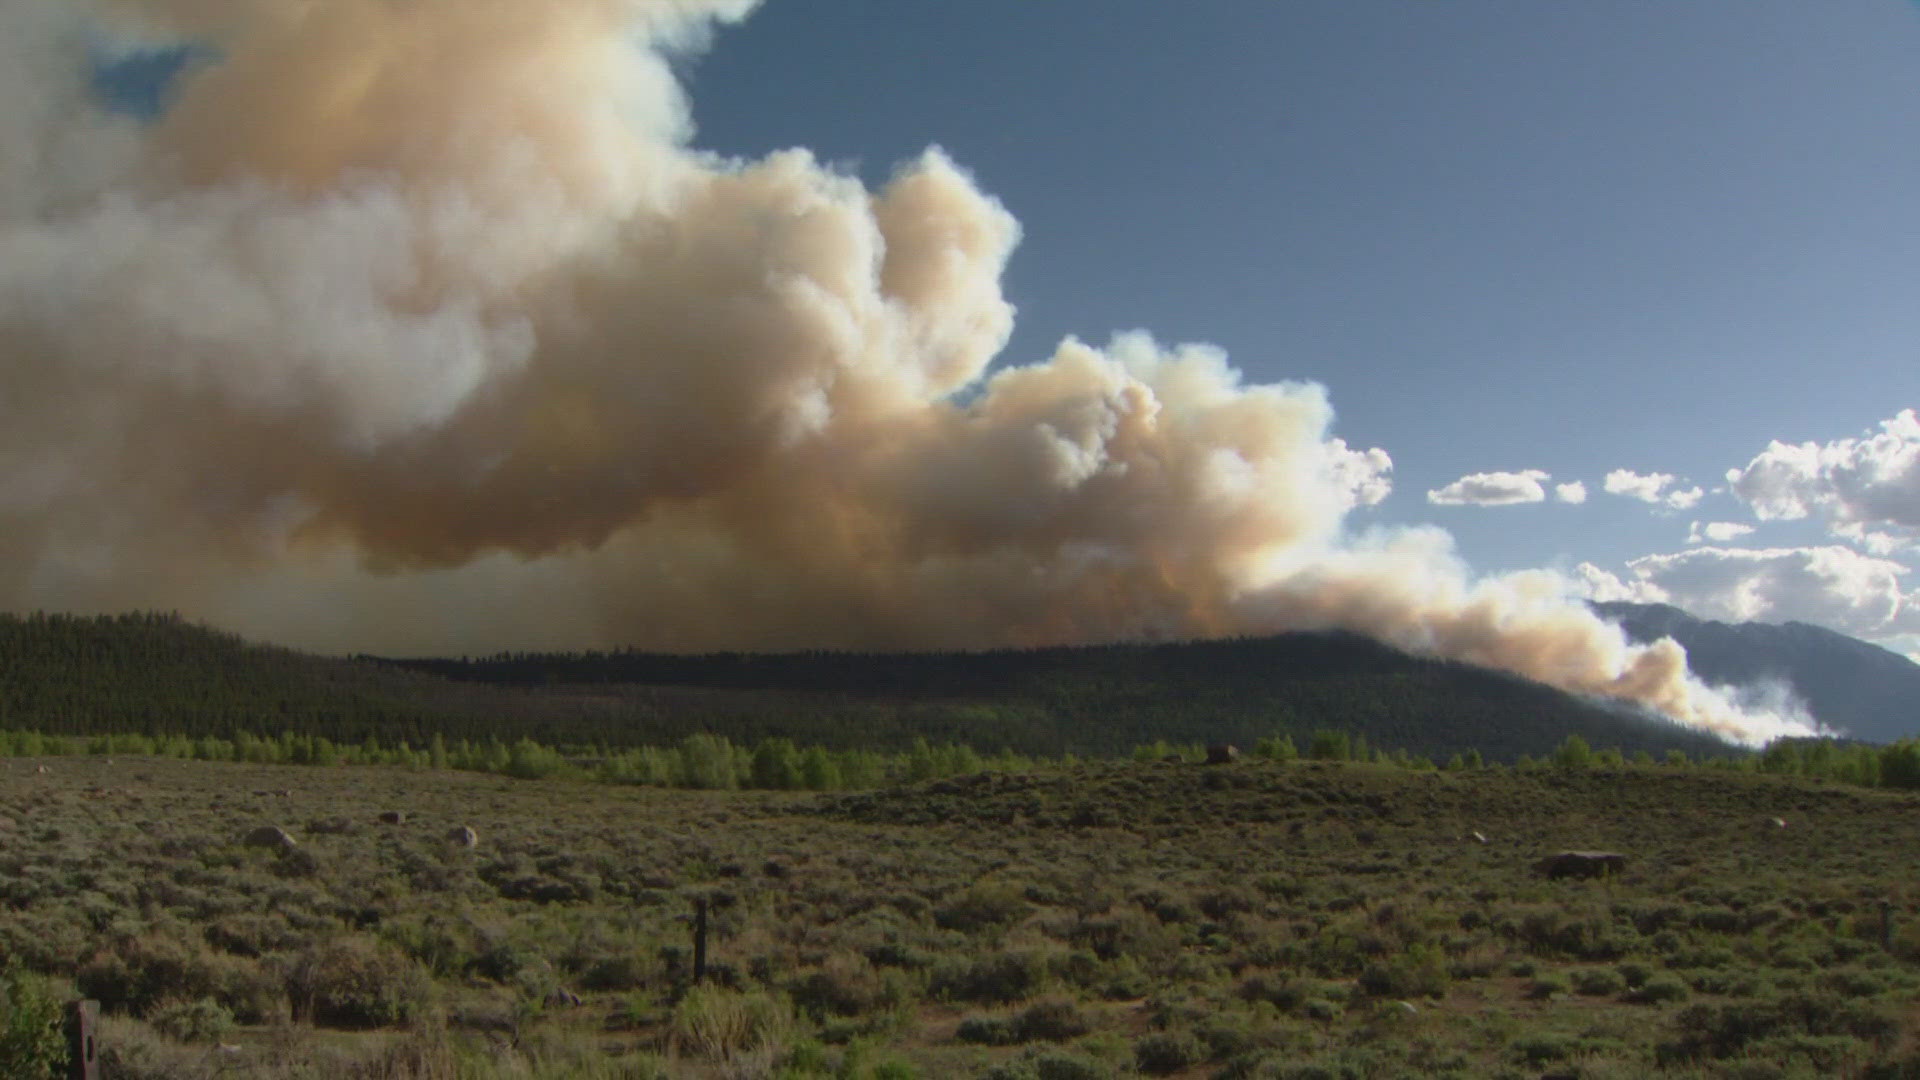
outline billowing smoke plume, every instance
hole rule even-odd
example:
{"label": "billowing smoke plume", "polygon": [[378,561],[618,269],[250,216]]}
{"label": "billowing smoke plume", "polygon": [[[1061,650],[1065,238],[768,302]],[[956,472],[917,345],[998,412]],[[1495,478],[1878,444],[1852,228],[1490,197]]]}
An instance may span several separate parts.
{"label": "billowing smoke plume", "polygon": [[[1015,220],[938,151],[906,164],[877,192],[795,150],[755,162],[721,161],[691,149],[688,113],[665,57],[748,12],[749,0],[0,0],[0,371],[0,602],[16,608],[173,608],[259,636],[307,646],[416,652],[634,644],[645,648],[966,647],[1347,627],[1423,652],[1509,669],[1576,691],[1625,698],[1746,739],[1797,729],[1690,683],[1675,645],[1633,648],[1543,572],[1473,583],[1438,532],[1348,539],[1347,512],[1387,495],[1388,456],[1330,438],[1331,408],[1312,384],[1245,386],[1219,352],[1124,334],[1103,348],[1068,340],[1046,361],[988,371],[1013,322],[999,277],[1019,234]],[[133,41],[194,43],[201,54],[152,123],[109,115],[95,100],[88,58]]]}

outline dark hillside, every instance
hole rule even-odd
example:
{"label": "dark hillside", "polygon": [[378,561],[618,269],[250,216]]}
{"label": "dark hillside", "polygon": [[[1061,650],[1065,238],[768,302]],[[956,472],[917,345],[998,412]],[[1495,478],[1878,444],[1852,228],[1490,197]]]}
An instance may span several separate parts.
{"label": "dark hillside", "polygon": [[923,736],[1042,753],[1111,754],[1150,740],[1251,742],[1258,737],[1289,733],[1300,739],[1323,727],[1363,733],[1374,746],[1439,757],[1473,748],[1498,759],[1549,753],[1567,734],[1578,733],[1595,745],[1659,753],[1674,747],[1693,753],[1726,751],[1720,741],[1566,695],[1545,686],[1472,666],[1416,658],[1366,638],[1342,633],[1298,633],[1264,638],[938,654],[807,654],[679,656],[630,652],[503,656],[480,660],[412,660],[404,666],[450,679],[520,687],[678,687],[794,696],[818,708],[824,698],[851,710],[843,716],[818,714],[798,735],[824,743]]}
{"label": "dark hillside", "polygon": [[666,745],[703,730],[749,744],[771,736],[834,748],[906,749],[918,738],[1034,754],[1115,755],[1149,741],[1237,743],[1290,733],[1302,747],[1314,731],[1333,727],[1361,735],[1374,747],[1444,758],[1473,749],[1494,760],[1550,753],[1569,733],[1623,751],[1723,753],[1729,748],[1709,737],[1565,695],[1544,686],[1471,666],[1420,659],[1353,635],[1326,633],[1201,642],[945,654],[834,654],[671,656],[631,653],[504,656],[485,660],[336,659],[262,646],[167,615],[93,617],[0,615],[0,727],[85,736],[112,731],[221,737],[291,731],[341,742],[518,739],[573,746]]}

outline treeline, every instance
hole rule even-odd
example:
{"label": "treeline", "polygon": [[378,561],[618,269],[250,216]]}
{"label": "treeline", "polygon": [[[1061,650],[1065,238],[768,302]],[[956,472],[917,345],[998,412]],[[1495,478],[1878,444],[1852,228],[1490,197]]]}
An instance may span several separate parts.
{"label": "treeline", "polygon": [[965,745],[919,743],[904,753],[800,747],[787,738],[766,739],[751,747],[738,745],[723,736],[701,733],[669,746],[620,749],[552,747],[527,738],[513,742],[431,739],[426,746],[384,745],[373,739],[345,744],[289,731],[270,738],[242,732],[231,738],[124,733],[79,737],[0,729],[0,757],[163,757],[186,760],[323,767],[372,766],[472,771],[525,779],[569,779],[692,789],[856,790],[987,771],[1024,771],[1072,763],[1073,759],[1045,759],[1012,753],[982,754]]}
{"label": "treeline", "polygon": [[[353,765],[473,771],[524,779],[568,779],[676,788],[838,791],[867,789],[991,771],[1018,772],[1075,765],[1076,757],[1046,758],[1005,751],[986,755],[962,743],[930,744],[923,739],[901,754],[798,745],[788,738],[769,738],[749,747],[707,732],[689,736],[672,746],[625,748],[557,748],[524,738],[511,744],[434,738],[425,746],[383,745],[372,739],[349,745],[287,731],[275,738],[242,733],[231,739],[125,733],[77,737],[0,729],[0,757],[157,756],[188,760],[326,767]],[[1920,790],[1920,738],[1882,746],[1824,740],[1779,740],[1759,753],[1726,753],[1694,758],[1677,749],[1657,757],[1644,750],[1594,749],[1578,735],[1569,735],[1548,757],[1522,756],[1511,768],[1521,772],[1653,768],[1695,768],[1826,780],[1869,787]],[[1299,746],[1290,736],[1261,738],[1248,751],[1253,759],[1280,762],[1307,760],[1354,763],[1412,771],[1506,769],[1474,749],[1451,755],[1441,764],[1424,755],[1371,746],[1363,734],[1321,729]],[[1140,763],[1209,761],[1209,746],[1158,741],[1133,747],[1131,758]]]}
{"label": "treeline", "polygon": [[432,740],[637,748],[676,745],[695,734],[716,733],[748,747],[777,737],[834,751],[910,752],[918,742],[1000,748],[1031,756],[1118,756],[1145,742],[1253,742],[1283,735],[1306,741],[1317,730],[1344,730],[1439,761],[1474,749],[1494,762],[1550,754],[1566,733],[1627,752],[1711,754],[1728,749],[1713,736],[1575,698],[1531,682],[1479,668],[1413,657],[1367,639],[1340,633],[1305,633],[1231,640],[960,653],[669,656],[637,653],[515,654],[475,660],[336,659],[255,645],[168,615],[88,616],[0,616],[0,726],[80,737],[110,732],[232,740],[237,732],[292,730],[340,744],[427,745]]}

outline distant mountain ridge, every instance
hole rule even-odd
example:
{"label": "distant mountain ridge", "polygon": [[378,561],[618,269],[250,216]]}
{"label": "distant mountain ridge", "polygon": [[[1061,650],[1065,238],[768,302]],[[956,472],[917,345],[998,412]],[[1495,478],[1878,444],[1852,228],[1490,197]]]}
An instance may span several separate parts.
{"label": "distant mountain ridge", "polygon": [[1800,622],[1776,624],[1755,622],[1730,623],[1701,619],[1671,605],[1608,602],[1591,605],[1603,616],[1620,624],[1634,641],[1645,642],[1669,635],[1687,649],[1690,669],[1708,683],[1745,686],[1776,679],[1792,689],[1819,721],[1856,739],[1884,743],[1920,734],[1920,666],[1895,652],[1828,629]]}

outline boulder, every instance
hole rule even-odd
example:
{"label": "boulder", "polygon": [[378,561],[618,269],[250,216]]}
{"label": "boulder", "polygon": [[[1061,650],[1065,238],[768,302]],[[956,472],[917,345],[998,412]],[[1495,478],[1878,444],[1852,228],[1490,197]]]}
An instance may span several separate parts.
{"label": "boulder", "polygon": [[1206,763],[1210,765],[1228,764],[1236,760],[1240,754],[1236,746],[1228,744],[1214,744],[1208,746],[1206,750]]}
{"label": "boulder", "polygon": [[290,850],[297,846],[297,841],[288,833],[279,827],[267,825],[258,827],[248,832],[242,840],[245,845],[251,847],[270,847],[282,850]]}
{"label": "boulder", "polygon": [[461,847],[470,848],[476,847],[478,842],[477,833],[470,827],[463,825],[450,830],[446,837],[449,842]]}
{"label": "boulder", "polygon": [[382,812],[379,816],[379,820],[384,823],[394,825],[403,824],[406,819],[405,812],[394,810]]}
{"label": "boulder", "polygon": [[1571,877],[1584,878],[1597,878],[1623,871],[1628,856],[1620,853],[1600,851],[1563,851],[1544,857],[1535,863],[1534,868],[1536,872],[1554,879]]}

